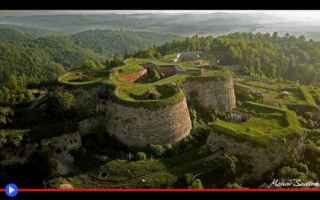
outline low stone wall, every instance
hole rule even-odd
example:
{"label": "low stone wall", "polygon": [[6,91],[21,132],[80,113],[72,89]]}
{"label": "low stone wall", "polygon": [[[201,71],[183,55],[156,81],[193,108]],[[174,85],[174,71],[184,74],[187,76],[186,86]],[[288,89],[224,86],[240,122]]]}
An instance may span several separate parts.
{"label": "low stone wall", "polygon": [[[85,119],[79,122],[78,125],[79,134],[82,136],[84,136],[88,134],[101,133],[98,131],[105,129],[103,128],[105,123],[105,117],[100,115],[97,116]],[[101,129],[100,128],[101,126]]]}
{"label": "low stone wall", "polygon": [[50,150],[53,154],[61,154],[56,152],[67,152],[80,148],[82,144],[81,141],[81,137],[79,133],[77,132],[74,133],[64,134],[60,136],[54,137],[49,139],[45,139],[41,140],[41,145],[43,146],[47,146],[51,147]]}
{"label": "low stone wall", "polygon": [[126,75],[124,75],[120,76],[120,80],[123,81],[130,82],[134,82],[142,77],[147,73],[147,68],[146,70],[145,68],[137,72]]}
{"label": "low stone wall", "polygon": [[201,107],[208,109],[214,109],[218,111],[224,112],[228,112],[232,111],[232,109],[236,107],[236,101],[234,89],[234,85],[232,77],[228,78],[224,80],[202,80],[200,76],[199,80],[195,79],[189,80],[188,79],[182,84],[182,88],[188,98],[195,98],[199,102]]}
{"label": "low stone wall", "polygon": [[70,173],[75,169],[74,162],[74,157],[69,153],[73,150],[76,150],[80,148],[82,144],[81,137],[78,132],[74,132],[76,133],[65,134],[61,136],[55,137],[49,139],[45,139],[41,140],[41,145],[43,146],[47,146],[49,155],[49,160],[48,160],[50,167],[50,172],[51,176],[55,176],[66,175]]}
{"label": "low stone wall", "polygon": [[127,106],[108,101],[105,107],[107,116],[106,118],[108,123],[106,127],[108,134],[115,135],[118,140],[129,146],[137,146],[142,147],[151,144],[158,144],[162,145],[167,144],[172,144],[178,142],[189,134],[192,127],[186,100],[184,97],[183,100],[174,105],[168,105],[162,108],[155,109],[151,110],[146,108],[141,107],[137,108],[133,107],[127,107]]}
{"label": "low stone wall", "polygon": [[1,148],[0,157],[0,164],[4,166],[10,165],[21,164],[25,164],[29,159],[32,154],[36,151],[37,145],[38,144],[24,144],[24,145],[8,147]]}
{"label": "low stone wall", "polygon": [[215,133],[214,131],[208,136],[207,144],[210,150],[215,153],[225,153],[229,155],[233,155],[241,158],[246,158],[246,164],[250,165],[250,172],[241,175],[240,182],[255,181],[261,179],[265,173],[275,169],[280,166],[281,163],[288,160],[299,159],[301,158],[304,147],[303,138],[302,136],[296,136],[275,140],[266,147],[258,146],[253,144],[249,142],[242,142],[238,141],[231,137],[223,134]]}
{"label": "low stone wall", "polygon": [[167,66],[160,66],[156,67],[156,69],[160,74],[164,74],[165,78],[166,77],[172,76],[178,73],[178,72],[177,68],[173,65],[169,65]]}

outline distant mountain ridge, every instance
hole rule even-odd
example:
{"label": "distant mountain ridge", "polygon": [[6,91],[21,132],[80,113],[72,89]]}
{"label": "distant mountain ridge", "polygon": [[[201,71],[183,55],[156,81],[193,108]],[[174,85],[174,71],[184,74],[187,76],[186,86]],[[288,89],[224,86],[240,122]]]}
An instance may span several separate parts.
{"label": "distant mountain ridge", "polygon": [[71,12],[53,12],[35,12],[35,15],[27,14],[22,15],[17,12],[16,16],[13,11],[6,14],[0,15],[0,23],[4,23],[43,29],[59,32],[75,33],[95,29],[121,30],[126,30],[175,34],[183,36],[188,36],[196,34],[207,35],[216,35],[227,34],[233,32],[278,32],[282,34],[288,33],[298,35],[308,33],[309,38],[318,39],[318,35],[314,36],[319,29],[319,23],[308,24],[301,21],[294,22],[295,19],[291,17],[290,20],[282,18],[275,14],[259,12],[242,13],[237,11],[232,12],[206,13],[201,14],[196,12],[192,13],[164,13],[160,11],[155,11],[150,13],[146,13],[122,12],[111,12],[103,14],[94,14],[94,12],[87,14],[75,11]]}
{"label": "distant mountain ridge", "polygon": [[71,37],[74,42],[78,45],[83,48],[87,48],[92,50],[96,53],[106,56],[116,55],[123,55],[127,53],[131,53],[136,50],[153,46],[154,45],[158,45],[174,40],[182,39],[183,38],[175,35],[146,32],[122,31],[100,30],[90,30],[74,34]]}
{"label": "distant mountain ridge", "polygon": [[11,74],[23,77],[27,81],[42,80],[46,80],[56,76],[56,69],[69,69],[74,67],[78,67],[89,61],[97,63],[101,63],[115,55],[122,56],[127,53],[131,53],[139,49],[150,47],[154,45],[159,45],[165,42],[181,38],[177,36],[164,34],[142,32],[122,31],[100,30],[93,30],[72,34],[52,34],[52,32],[48,32],[42,36],[42,34],[37,34],[36,29],[24,29],[20,27],[13,28],[3,27],[0,26],[0,75],[0,84],[3,78],[2,74]]}
{"label": "distant mountain ridge", "polygon": [[55,35],[64,34],[60,32],[50,31],[46,29],[37,28],[33,28],[25,26],[9,24],[0,24],[0,29],[8,29],[23,32],[21,33],[28,34],[30,36],[34,37],[38,37],[50,35]]}

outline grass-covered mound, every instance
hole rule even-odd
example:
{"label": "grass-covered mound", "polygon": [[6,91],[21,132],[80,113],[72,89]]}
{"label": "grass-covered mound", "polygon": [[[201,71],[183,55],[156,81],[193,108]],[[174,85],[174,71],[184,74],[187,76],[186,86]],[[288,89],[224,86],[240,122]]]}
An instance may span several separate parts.
{"label": "grass-covered mound", "polygon": [[268,145],[272,140],[285,138],[293,134],[302,134],[303,130],[300,125],[296,115],[293,111],[291,111],[284,107],[280,108],[269,106],[262,104],[251,102],[247,102],[239,109],[247,113],[251,116],[248,121],[242,122],[229,122],[221,120],[218,120],[212,123],[211,125],[214,131],[222,134],[226,134],[242,141],[250,141],[255,144],[262,145]]}
{"label": "grass-covered mound", "polygon": [[173,86],[167,85],[162,85],[158,86],[149,86],[142,87],[144,86],[136,87],[120,87],[115,90],[112,97],[113,101],[121,104],[133,107],[141,107],[150,109],[162,107],[168,105],[173,105],[178,103],[185,98],[184,97],[183,91],[179,88]]}
{"label": "grass-covered mound", "polygon": [[63,75],[58,78],[58,82],[67,85],[79,86],[95,84],[107,79],[110,71],[98,69],[75,69]]}
{"label": "grass-covered mound", "polygon": [[[309,87],[311,86],[300,85],[290,81],[264,80],[251,80],[244,77],[237,80],[236,87],[236,92],[238,99],[244,100],[257,101],[261,103],[270,105],[274,106],[283,105],[287,105],[287,107],[296,111],[301,110],[305,112],[310,111],[314,111],[318,110],[316,99],[318,96],[318,91],[314,88]],[[263,98],[254,98],[255,93],[260,93]],[[284,95],[285,92],[288,95]]]}
{"label": "grass-covered mound", "polygon": [[[111,97],[115,102],[129,106],[150,108],[157,108],[169,105],[173,105],[184,99],[183,91],[180,89],[179,85],[188,79],[189,80],[201,80],[205,81],[218,80],[224,80],[231,75],[229,72],[224,70],[215,70],[205,69],[198,65],[191,62],[184,62],[176,63],[166,57],[157,60],[153,59],[144,59],[132,58],[125,60],[125,64],[110,71],[99,69],[75,69],[59,77],[58,81],[61,83],[66,85],[79,86],[91,85],[104,83],[111,87],[108,91]],[[138,81],[141,76],[145,75],[148,81]],[[148,68],[151,74],[145,74],[144,72]]]}
{"label": "grass-covered mound", "polygon": [[[166,63],[158,60],[144,59],[128,59],[125,65],[114,69],[108,82],[111,85],[115,88],[112,92],[113,100],[119,103],[130,106],[150,108],[156,108],[168,105],[173,105],[181,101],[184,97],[183,91],[179,87],[179,85],[188,79],[202,80],[225,80],[226,77],[230,75],[227,71],[211,70],[206,70],[204,71],[194,65],[194,69],[183,68],[183,63]],[[123,81],[122,77],[134,73],[138,73],[145,68],[144,66],[161,71],[161,68],[177,67],[178,73],[172,75],[161,79],[157,81],[143,83],[139,82],[133,82]]]}

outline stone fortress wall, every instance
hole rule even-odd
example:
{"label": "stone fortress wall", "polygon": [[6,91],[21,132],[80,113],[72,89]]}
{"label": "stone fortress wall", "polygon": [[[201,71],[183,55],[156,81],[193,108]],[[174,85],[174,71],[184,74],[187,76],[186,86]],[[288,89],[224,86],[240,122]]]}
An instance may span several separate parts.
{"label": "stone fortress wall", "polygon": [[193,79],[187,80],[183,83],[182,88],[185,93],[187,97],[196,98],[196,99],[200,106],[206,109],[214,109],[221,112],[228,112],[232,111],[232,109],[236,107],[236,102],[235,98],[234,85],[232,77],[229,77],[225,80],[204,80],[200,78],[198,79]]}
{"label": "stone fortress wall", "polygon": [[[222,112],[230,112],[236,105],[233,80],[231,75],[227,76],[223,74],[214,77],[209,77],[203,76],[188,78],[185,79],[182,84],[176,87],[181,87],[184,97],[174,104],[168,104],[152,109],[142,106],[132,106],[115,101],[112,98],[108,99],[103,99],[102,103],[98,103],[96,110],[100,113],[105,113],[106,117],[105,122],[106,131],[110,134],[115,136],[119,141],[129,146],[135,146],[142,147],[151,144],[158,144],[162,145],[169,144],[173,144],[179,141],[189,135],[192,128],[192,126],[187,103],[187,99],[191,97],[196,97],[200,106],[206,109],[213,109]],[[126,82],[134,82],[148,73],[148,64],[146,64],[143,69],[136,73],[128,75],[124,78]],[[177,69],[174,65],[157,67],[157,71],[170,75],[174,75],[179,73]]]}
{"label": "stone fortress wall", "polygon": [[255,145],[247,141],[239,141],[227,136],[223,134],[216,133],[215,131],[212,131],[209,136],[207,141],[207,145],[212,153],[218,156],[225,153],[229,155],[233,155],[242,157],[242,159],[246,158],[248,172],[243,174],[239,179],[240,182],[253,181],[261,180],[266,173],[277,168],[280,164],[286,161],[291,161],[297,159],[301,159],[301,156],[304,149],[303,137],[298,136],[287,138],[286,143],[282,140],[275,140],[269,145],[265,146],[261,146]]}
{"label": "stone fortress wall", "polygon": [[41,146],[47,146],[47,147],[49,151],[49,164],[51,167],[50,174],[54,176],[57,175],[64,175],[68,174],[72,172],[75,166],[74,165],[74,158],[70,152],[73,150],[77,150],[78,149],[82,146],[82,142],[80,134],[77,132],[75,132],[47,139],[42,139],[41,142]]}
{"label": "stone fortress wall", "polygon": [[151,144],[173,144],[184,138],[190,133],[192,126],[187,105],[186,98],[183,98],[183,100],[174,105],[169,105],[152,110],[141,107],[130,107],[110,101],[109,100],[105,106],[105,110],[108,116],[107,119],[107,130],[111,135],[115,135],[119,141],[129,146],[135,146],[142,147]]}
{"label": "stone fortress wall", "polygon": [[[108,116],[107,132],[116,137],[121,142],[129,146],[145,146],[149,144],[173,144],[179,141],[189,135],[192,128],[186,97],[182,101],[174,105],[168,105],[155,110],[153,109],[131,107],[119,104],[110,100],[104,105],[104,111]],[[198,81],[197,80],[187,81],[182,86],[184,92],[187,97],[190,97],[194,91],[198,93],[197,98],[201,106],[207,108],[212,108],[224,112],[230,112],[235,106],[235,97],[232,78],[224,80]]]}

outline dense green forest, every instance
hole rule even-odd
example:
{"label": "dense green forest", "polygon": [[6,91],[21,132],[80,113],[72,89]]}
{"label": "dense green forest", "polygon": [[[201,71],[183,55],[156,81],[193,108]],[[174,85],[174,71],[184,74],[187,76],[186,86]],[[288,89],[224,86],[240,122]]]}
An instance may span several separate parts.
{"label": "dense green forest", "polygon": [[14,30],[8,29],[0,29],[1,36],[0,45],[0,75],[0,82],[3,82],[8,74],[17,76],[26,83],[33,82],[38,82],[51,80],[58,75],[56,72],[56,68],[65,69],[82,64],[85,60],[92,59],[98,60],[98,57],[90,50],[84,49],[76,45],[71,41],[62,37],[56,37],[52,36],[48,37],[35,38],[28,34]]}
{"label": "dense green forest", "polygon": [[[287,34],[281,37],[276,33],[270,34],[254,33],[234,33],[227,35],[215,37],[210,36],[204,37],[195,36],[181,40],[178,36],[170,35],[166,35],[143,32],[109,31],[111,30],[94,30],[77,33],[73,35],[51,35],[38,37],[32,33],[19,31],[14,29],[2,28],[0,33],[0,72],[1,70],[0,82],[4,82],[6,74],[16,75],[24,81],[31,82],[38,82],[51,80],[63,71],[75,67],[79,67],[85,63],[92,62],[99,66],[107,59],[111,58],[115,55],[124,56],[135,52],[134,56],[150,57],[185,51],[205,51],[222,65],[240,65],[244,71],[252,76],[294,80],[298,80],[304,83],[315,83],[319,81],[320,69],[320,42],[308,40],[303,36],[298,37]],[[137,49],[148,48],[143,50]],[[153,45],[161,45],[156,47]]]}
{"label": "dense green forest", "polygon": [[43,35],[33,31],[38,29],[29,30],[24,33],[23,29],[3,27],[0,26],[0,84],[8,79],[8,75],[17,77],[23,84],[44,82],[52,80],[65,70],[76,67],[79,67],[88,63],[92,63],[96,66],[101,66],[101,63],[105,63],[105,60],[111,58],[115,55],[121,56],[143,47],[147,47],[158,44],[178,38],[172,35],[164,35],[160,34],[117,31],[99,31],[97,30],[82,32],[73,35],[59,34],[53,34]]}
{"label": "dense green forest", "polygon": [[272,34],[266,33],[265,34],[259,33],[234,33],[227,35],[216,37],[209,36],[203,37],[194,36],[181,41],[176,41],[167,43],[158,47],[140,51],[135,53],[135,56],[151,56],[159,54],[164,55],[184,51],[201,51],[208,52],[210,56],[215,58],[220,65],[240,65],[245,72],[253,76],[297,80],[306,83],[315,83],[319,81],[320,69],[320,42],[308,40],[303,36],[298,37],[287,34],[281,37],[276,32]]}
{"label": "dense green forest", "polygon": [[72,35],[72,38],[75,43],[84,48],[88,48],[101,55],[106,56],[111,56],[116,54],[121,55],[128,54],[126,53],[131,53],[135,50],[151,46],[152,45],[157,45],[174,40],[182,38],[175,35],[170,35],[157,33],[147,32],[120,31],[102,30],[89,30]]}
{"label": "dense green forest", "polygon": [[[56,71],[62,71],[74,67],[78,67],[85,63],[91,61],[99,65],[115,55],[125,56],[136,51],[135,56],[150,57],[185,51],[203,51],[208,52],[210,56],[215,58],[220,65],[240,65],[245,72],[253,76],[296,80],[306,83],[315,83],[319,81],[320,69],[320,42],[308,40],[303,36],[298,37],[287,34],[281,37],[276,33],[270,34],[254,33],[234,33],[227,35],[215,37],[210,36],[206,37],[195,36],[181,40],[179,37],[172,35],[166,35],[143,32],[136,32],[101,30],[94,30],[82,32],[71,35],[56,35],[42,36],[38,37],[34,34],[13,29],[3,28],[0,31],[0,52],[1,62],[0,69],[1,73],[0,82],[4,80],[5,74],[16,75],[25,80],[34,82],[46,80],[50,80],[57,75]],[[145,50],[137,50],[144,48],[152,47]],[[156,47],[153,45],[161,45]]]}
{"label": "dense green forest", "polygon": [[65,33],[61,32],[53,31],[41,28],[34,28],[25,26],[9,24],[0,24],[0,29],[7,29],[14,30],[28,34],[34,37],[39,37],[51,35],[61,35]]}

